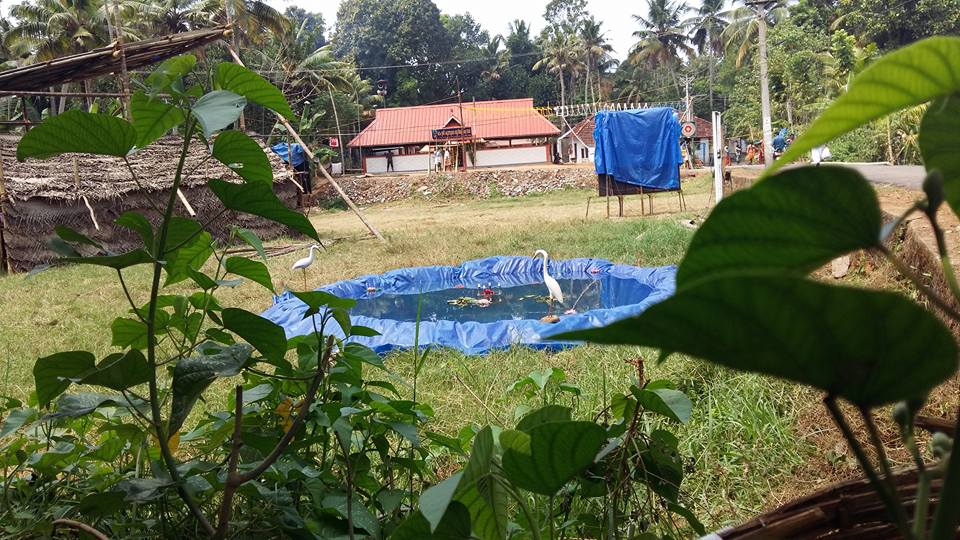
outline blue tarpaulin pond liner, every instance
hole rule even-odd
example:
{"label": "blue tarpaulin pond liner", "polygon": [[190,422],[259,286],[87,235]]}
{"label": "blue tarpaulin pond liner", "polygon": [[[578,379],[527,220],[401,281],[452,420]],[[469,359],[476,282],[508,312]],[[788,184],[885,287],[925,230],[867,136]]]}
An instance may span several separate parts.
{"label": "blue tarpaulin pond liner", "polygon": [[288,152],[289,154],[289,162],[294,167],[298,167],[306,161],[306,155],[301,145],[297,143],[290,144],[284,143],[278,143],[271,147],[272,151],[282,158],[285,163],[288,162]]}
{"label": "blue tarpaulin pond liner", "polygon": [[680,147],[680,123],[673,109],[664,107],[639,110],[613,111],[600,111],[596,113],[594,134],[595,144],[595,167],[597,175],[606,174],[621,182],[658,190],[674,190],[680,187],[679,165],[683,162]]}
{"label": "blue tarpaulin pond liner", "polygon": [[[350,340],[366,345],[381,354],[414,346],[418,302],[421,310],[419,344],[453,348],[468,354],[480,354],[518,344],[540,349],[560,349],[574,344],[548,341],[547,337],[561,332],[599,327],[640,313],[650,306],[669,297],[674,292],[676,267],[643,268],[613,263],[607,260],[584,258],[549,262],[549,273],[559,281],[567,306],[554,305],[553,313],[561,317],[558,323],[542,323],[539,319],[547,314],[546,289],[543,284],[542,259],[520,256],[499,256],[465,262],[459,266],[435,266],[406,268],[334,283],[320,288],[339,297],[358,300],[351,312],[352,323],[372,328],[382,335],[374,337],[355,337]],[[274,305],[261,315],[282,326],[289,338],[314,332],[311,320],[302,318],[307,306],[289,292],[275,297]],[[485,308],[469,299],[466,305],[451,304],[459,298],[489,299]],[[343,336],[334,321],[329,321],[327,332]],[[563,313],[575,303],[577,314]]]}

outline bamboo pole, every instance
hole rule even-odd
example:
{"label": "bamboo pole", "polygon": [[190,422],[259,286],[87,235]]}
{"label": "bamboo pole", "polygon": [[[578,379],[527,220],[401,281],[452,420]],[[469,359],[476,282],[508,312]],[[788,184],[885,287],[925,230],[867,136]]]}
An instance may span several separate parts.
{"label": "bamboo pole", "polygon": [[[326,179],[334,188],[344,201],[373,235],[383,242],[387,242],[382,235],[366,218],[362,212],[342,188],[321,165],[316,167],[321,171]],[[300,144],[311,161],[315,160],[316,156],[303,140],[286,118],[278,114],[277,118],[286,129],[289,134]],[[244,66],[243,62],[232,48],[228,47],[229,53],[237,64]]]}

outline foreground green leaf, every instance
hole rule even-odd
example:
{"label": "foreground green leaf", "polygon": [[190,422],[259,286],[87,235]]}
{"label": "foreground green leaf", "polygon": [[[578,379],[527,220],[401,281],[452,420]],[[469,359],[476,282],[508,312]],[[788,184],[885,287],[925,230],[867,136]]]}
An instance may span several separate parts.
{"label": "foreground green leaf", "polygon": [[95,367],[96,358],[92,353],[85,351],[64,351],[38,359],[34,366],[33,371],[39,407],[44,408],[55,398],[64,392],[71,385],[71,379],[80,377]]}
{"label": "foreground green leaf", "polygon": [[154,92],[167,92],[171,90],[173,85],[193,70],[196,64],[197,60],[195,56],[189,54],[185,54],[168,59],[164,61],[146,78],[145,83]]}
{"label": "foreground green leaf", "polygon": [[48,118],[30,130],[21,138],[17,148],[17,158],[20,162],[31,157],[43,159],[67,153],[83,153],[124,157],[134,148],[137,138],[136,130],[131,124],[120,118],[108,115],[71,110]]}
{"label": "foreground green leaf", "polygon": [[871,121],[905,108],[925,103],[939,97],[960,91],[960,37],[932,37],[917,42],[885,55],[871,64],[850,83],[848,90],[828,107],[803,134],[794,141],[780,158],[768,170],[768,174],[795,160],[816,147]]}
{"label": "foreground green leaf", "polygon": [[469,461],[465,468],[455,497],[456,501],[462,504],[468,509],[474,534],[484,540],[502,540],[506,535],[509,518],[507,506],[507,494],[502,482],[506,481],[499,475],[499,464],[494,451],[494,442],[491,428],[487,426],[476,434]]}
{"label": "foreground green leaf", "polygon": [[937,317],[899,294],[829,285],[798,277],[738,276],[700,282],[678,291],[673,297],[648,309],[642,315],[612,324],[606,328],[566,333],[551,338],[648,346],[698,357],[736,369],[764,373],[809,385],[866,407],[920,397],[957,371],[957,347],[949,332]]}
{"label": "foreground green leaf", "polygon": [[273,181],[273,171],[268,158],[259,144],[243,132],[235,130],[221,132],[215,140],[212,153],[213,157],[231,169],[244,179],[250,182],[262,182],[272,185]]}
{"label": "foreground green leaf", "polygon": [[109,267],[119,270],[134,266],[153,263],[154,259],[148,252],[143,249],[138,249],[119,255],[115,255],[84,257],[66,257],[59,260],[65,262],[79,264],[84,264]]}
{"label": "foreground green leaf", "polygon": [[126,390],[127,388],[148,382],[153,372],[153,368],[148,364],[147,360],[139,350],[134,349],[123,353],[116,353],[108,356],[104,359],[92,370],[73,382],[102,386],[118,391]]}
{"label": "foreground green leaf", "polygon": [[210,180],[209,186],[227,209],[256,215],[287,226],[320,242],[319,236],[310,221],[302,214],[286,207],[276,196],[273,191],[273,186],[263,183],[235,184],[221,180]]}
{"label": "foreground green leaf", "polygon": [[264,78],[244,67],[233,63],[222,63],[217,66],[215,78],[215,83],[219,88],[233,92],[244,97],[248,100],[263,106],[289,119],[293,119],[294,115],[282,92]]}
{"label": "foreground green leaf", "polygon": [[246,105],[246,98],[229,91],[220,90],[208,93],[201,97],[194,105],[191,112],[201,126],[205,139],[211,139],[214,133],[236,122]]}
{"label": "foreground green leaf", "polygon": [[945,198],[955,214],[960,215],[960,150],[960,92],[933,102],[924,115],[919,132],[919,144],[925,167],[927,171],[939,170],[943,176],[943,187]]}
{"label": "foreground green leaf", "polygon": [[179,217],[172,217],[168,227],[167,250],[163,256],[165,260],[164,268],[167,273],[166,286],[188,279],[191,275],[191,270],[199,270],[213,253],[213,241],[210,233],[203,230],[199,223],[191,219]]}
{"label": "foreground green leaf", "polygon": [[221,317],[225,328],[247,341],[271,362],[282,362],[287,349],[287,340],[283,328],[272,322],[248,311],[237,308],[227,308],[222,311]]}
{"label": "foreground green leaf", "polygon": [[168,422],[168,432],[171,436],[177,433],[203,391],[215,380],[220,377],[231,377],[237,375],[250,358],[252,348],[246,344],[227,346],[209,342],[200,346],[198,355],[182,360],[175,367],[173,372],[171,412]]}
{"label": "foreground green leaf", "polygon": [[93,393],[66,394],[58,400],[56,411],[44,418],[51,419],[65,417],[77,418],[92,413],[100,408],[111,407],[130,408],[131,405],[141,411],[147,406],[146,402],[133,398],[129,403],[122,395],[117,395]]}
{"label": "foreground green leaf", "polygon": [[[533,427],[526,433],[505,431],[501,437],[501,444],[504,448],[503,469],[512,484],[535,493],[552,496],[590,465],[605,441],[605,430],[600,426],[591,422],[564,421],[544,423]],[[523,436],[503,437],[509,433],[522,434]]]}
{"label": "foreground green leaf", "polygon": [[133,125],[137,133],[136,146],[140,148],[144,148],[183,122],[185,118],[183,111],[178,107],[165,102],[158,98],[147,96],[143,91],[137,91],[131,98],[130,106],[133,119]]}
{"label": "foreground green leaf", "polygon": [[227,273],[246,278],[263,286],[272,293],[275,291],[268,268],[263,263],[242,257],[235,257],[227,258],[225,265],[225,269]]}
{"label": "foreground green leaf", "polygon": [[782,273],[806,274],[846,252],[879,246],[882,221],[875,191],[859,173],[851,169],[836,167],[802,167],[777,174],[747,190],[740,191],[721,201],[693,237],[677,272],[677,287],[683,288],[699,281],[748,271]]}
{"label": "foreground green leaf", "polygon": [[472,540],[470,515],[467,508],[461,503],[454,501],[443,515],[441,520],[434,526],[425,518],[421,512],[415,512],[407,517],[390,536],[391,540]]}
{"label": "foreground green leaf", "polygon": [[640,406],[644,409],[664,416],[673,420],[685,423],[689,418],[692,412],[692,403],[688,397],[682,392],[673,389],[665,388],[658,388],[654,389],[643,389],[634,393]]}
{"label": "foreground green leaf", "polygon": [[253,232],[244,228],[237,228],[233,230],[237,236],[253,248],[254,248],[261,259],[265,262],[267,261],[267,256],[263,246],[262,240]]}

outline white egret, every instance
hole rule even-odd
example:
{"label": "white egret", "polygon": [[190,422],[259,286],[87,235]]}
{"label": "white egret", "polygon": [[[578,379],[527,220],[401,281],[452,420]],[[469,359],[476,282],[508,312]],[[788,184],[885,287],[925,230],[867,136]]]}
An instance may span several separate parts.
{"label": "white egret", "polygon": [[291,270],[295,270],[300,269],[303,273],[304,287],[305,291],[307,288],[306,273],[306,269],[314,263],[315,259],[315,250],[325,249],[322,244],[314,244],[310,246],[308,257],[303,258],[295,262],[291,268]]}
{"label": "white egret", "polygon": [[564,300],[563,294],[559,284],[548,272],[548,265],[549,257],[547,252],[541,249],[540,249],[535,252],[534,258],[542,255],[543,259],[543,275],[544,283],[549,292],[550,303],[549,306],[551,312],[554,299],[561,304],[563,304]]}

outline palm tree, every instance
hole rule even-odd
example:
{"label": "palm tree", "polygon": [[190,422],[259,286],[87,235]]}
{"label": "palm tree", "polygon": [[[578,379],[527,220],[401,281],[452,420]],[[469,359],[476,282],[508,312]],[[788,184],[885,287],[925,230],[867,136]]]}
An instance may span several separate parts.
{"label": "palm tree", "polygon": [[551,73],[557,74],[560,84],[560,92],[561,106],[565,106],[566,100],[565,73],[571,73],[575,70],[581,48],[577,36],[564,32],[552,31],[546,37],[542,45],[542,58],[533,66],[534,70],[546,69]]}
{"label": "palm tree", "polygon": [[679,94],[679,88],[676,77],[676,69],[680,62],[680,54],[692,55],[693,50],[687,43],[688,39],[682,15],[690,8],[681,0],[650,0],[648,16],[632,15],[642,28],[632,34],[639,40],[631,50],[628,58],[631,63],[645,65],[652,68],[659,67],[667,68],[671,74],[674,85]]}
{"label": "palm tree", "polygon": [[[730,22],[720,35],[728,52],[736,49],[736,67],[740,67],[750,59],[759,35],[759,20],[755,11],[747,7],[738,7],[726,13]],[[775,6],[765,11],[767,26],[773,26],[788,16],[788,11],[782,0],[778,0]]]}
{"label": "palm tree", "polygon": [[591,76],[595,72],[597,76],[597,87],[600,82],[600,65],[609,62],[613,48],[607,41],[605,33],[601,31],[602,23],[595,21],[592,17],[584,21],[580,29],[580,37],[584,50],[584,56],[586,63],[586,76],[584,97],[585,101],[595,102],[598,94],[591,85]]}
{"label": "palm tree", "polygon": [[12,6],[10,12],[18,23],[3,34],[4,46],[13,49],[18,48],[30,50],[35,61],[47,61],[64,55],[83,52],[104,44],[107,38],[104,31],[106,20],[101,5],[90,0],[38,0],[34,2],[26,2]]}
{"label": "palm tree", "polygon": [[203,11],[204,4],[199,0],[153,0],[145,3],[146,9],[144,10],[145,20],[143,25],[149,34],[160,36],[189,31],[194,28],[202,27],[209,18],[208,14]]}
{"label": "palm tree", "polygon": [[245,42],[260,45],[265,43],[270,33],[276,37],[281,37],[292,29],[290,20],[281,13],[262,0],[202,0],[195,8],[197,23],[203,26],[228,23],[227,10],[229,8],[235,32]]}
{"label": "palm tree", "polygon": [[709,57],[709,93],[710,111],[714,110],[714,81],[715,55],[722,54],[724,47],[722,36],[723,32],[729,24],[727,17],[728,13],[724,8],[725,0],[703,0],[702,6],[696,11],[696,15],[686,22],[693,31],[692,42],[697,48],[699,54],[707,53]]}
{"label": "palm tree", "polygon": [[491,58],[490,63],[487,68],[482,71],[481,78],[487,82],[499,80],[503,72],[509,67],[510,54],[508,49],[501,49],[501,45],[504,41],[502,36],[498,35],[493,37],[484,49],[483,54],[484,58]]}

